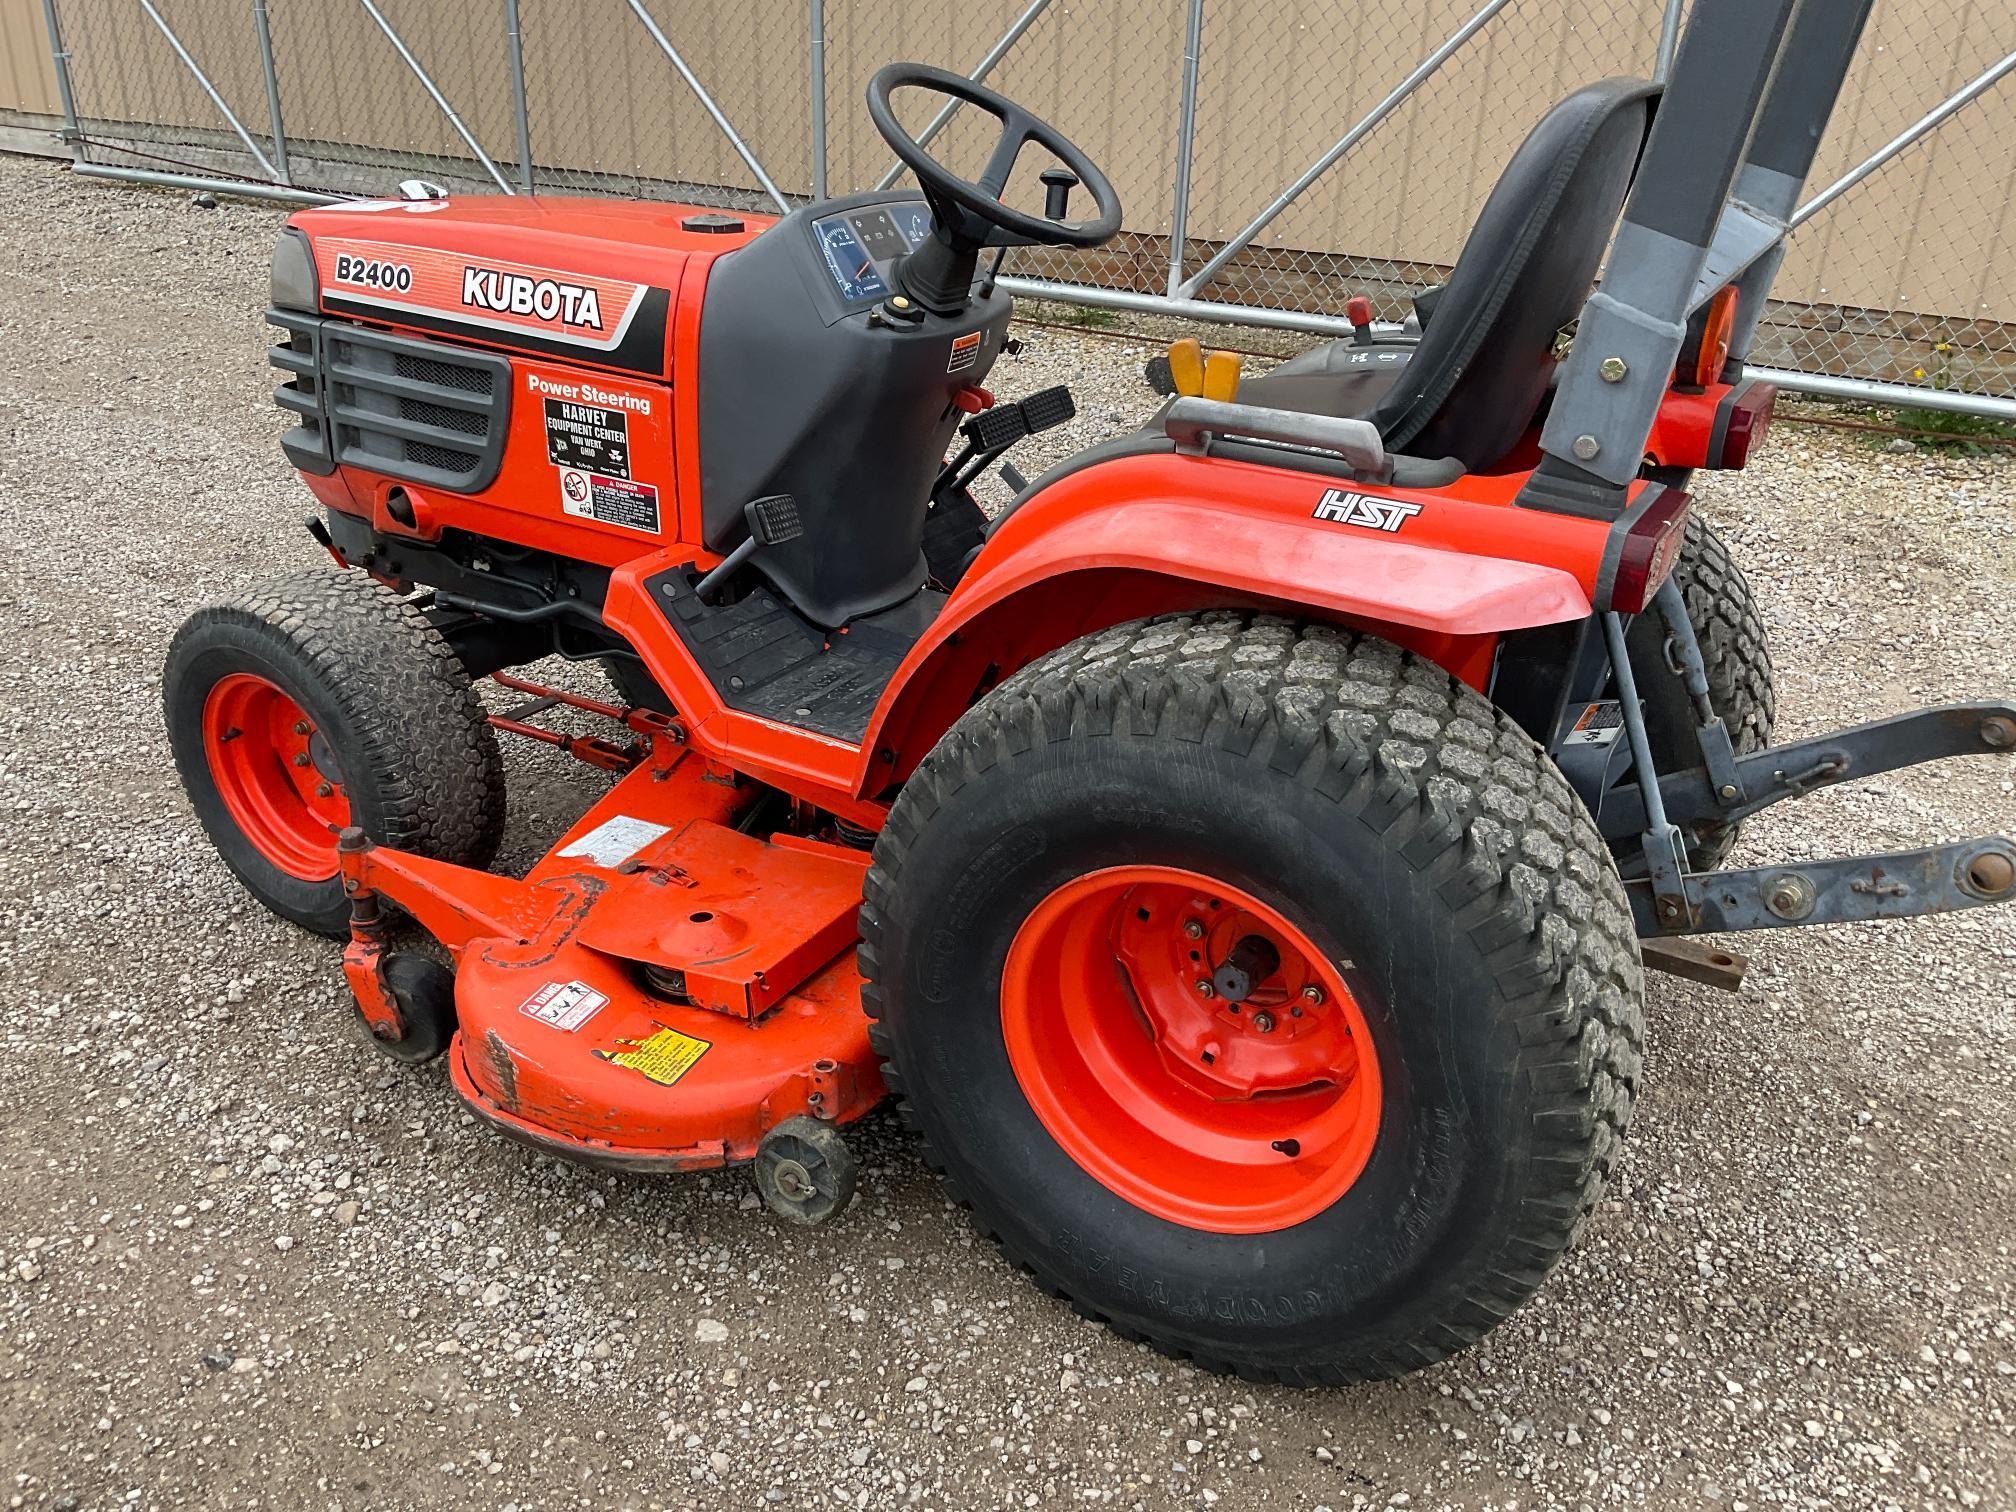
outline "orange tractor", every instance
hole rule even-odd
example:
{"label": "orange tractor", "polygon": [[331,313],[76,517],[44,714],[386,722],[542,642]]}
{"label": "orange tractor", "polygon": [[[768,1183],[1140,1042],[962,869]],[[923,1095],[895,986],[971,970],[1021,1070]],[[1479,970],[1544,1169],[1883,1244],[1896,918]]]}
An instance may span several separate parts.
{"label": "orange tractor", "polygon": [[[274,912],[335,938],[369,1032],[402,1061],[444,1055],[455,1091],[496,1128],[543,1151],[639,1172],[750,1164],[768,1203],[809,1222],[843,1208],[855,1177],[842,1130],[888,1096],[899,1099],[955,1196],[1044,1287],[1160,1348],[1254,1378],[1320,1383],[1409,1370],[1475,1340],[1537,1287],[1601,1192],[1640,1073],[1642,958],[1711,975],[1734,960],[1682,936],[1973,907],[2016,891],[2007,840],[1737,871],[1721,868],[1741,819],[1777,800],[1912,762],[2016,745],[2016,709],[1999,702],[1940,708],[1773,749],[1770,662],[1745,583],[1684,489],[1691,469],[1739,466],[1764,437],[1773,394],[1742,371],[1791,208],[1868,7],[1698,0],[1668,88],[1615,79],[1569,95],[1512,160],[1451,275],[1404,328],[1372,328],[1246,381],[1177,351],[1172,399],[1148,424],[1051,468],[990,522],[969,487],[1019,439],[1072,413],[1061,389],[1009,401],[985,387],[1013,339],[990,248],[1100,245],[1122,225],[1109,180],[1058,130],[964,77],[896,64],[871,83],[870,113],[922,188],[812,202],[777,220],[666,204],[428,196],[303,210],[280,236],[271,275],[285,450],[321,506],[308,527],[336,563],[196,612],[173,641],[165,679],[169,734],[196,813],[233,871]],[[616,778],[522,878],[491,872],[506,803],[498,733],[548,741]],[[905,131],[891,99],[933,91],[997,118],[1001,137],[977,180],[958,177]],[[617,693],[595,700],[522,681],[507,670],[553,655],[604,663]],[[1042,210],[1014,208],[1029,145],[1051,157]],[[534,723],[557,705],[609,721],[601,737]],[[487,677],[523,701],[489,714],[473,683]]]}

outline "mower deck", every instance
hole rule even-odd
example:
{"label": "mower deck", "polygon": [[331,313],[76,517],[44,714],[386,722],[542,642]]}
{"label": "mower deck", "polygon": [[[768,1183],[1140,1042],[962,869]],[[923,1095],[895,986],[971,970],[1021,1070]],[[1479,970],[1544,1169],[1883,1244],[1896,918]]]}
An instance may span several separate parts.
{"label": "mower deck", "polygon": [[[456,956],[451,1079],[476,1112],[514,1137],[559,1155],[632,1169],[684,1170],[751,1160],[766,1131],[795,1116],[845,1124],[883,1097],[879,1066],[869,1049],[852,952],[866,853],[795,836],[756,837],[749,791],[684,748],[676,725],[632,710],[635,766],[519,882],[351,839],[341,859],[358,926],[345,965],[379,1034],[397,1026],[370,1011],[381,995],[385,952],[377,917],[380,897],[407,911]],[[609,743],[581,742],[574,754],[607,765]],[[558,702],[604,707],[547,691]],[[504,727],[541,735],[507,716]]]}

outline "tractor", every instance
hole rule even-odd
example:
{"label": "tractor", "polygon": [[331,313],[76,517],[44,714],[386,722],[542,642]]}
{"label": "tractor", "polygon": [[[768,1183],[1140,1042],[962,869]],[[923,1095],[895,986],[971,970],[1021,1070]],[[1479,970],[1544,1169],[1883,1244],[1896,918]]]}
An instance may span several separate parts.
{"label": "tractor", "polygon": [[[448,194],[429,186],[293,214],[271,263],[282,447],[316,501],[307,529],[333,562],[195,611],[166,655],[166,729],[195,814],[232,872],[266,908],[337,941],[363,1028],[399,1061],[434,1059],[480,1119],[540,1152],[636,1173],[750,1167],[765,1202],[798,1223],[844,1210],[856,1182],[847,1126],[893,1098],[953,1197],[1046,1290],[1132,1339],[1248,1379],[1319,1385],[1405,1373],[1472,1344],[1540,1287],[1604,1189],[1640,1083],[1645,965],[1729,982],[1741,959],[1701,935],[1972,909],[2016,896],[2016,846],[1994,836],[1910,852],[1730,868],[1741,821],[1772,803],[1918,762],[2016,748],[2016,704],[1946,705],[1778,746],[1765,627],[1727,544],[1689,502],[1694,472],[1739,467],[1765,441],[1776,393],[1744,370],[1797,200],[1870,1],[1697,0],[1667,80],[1592,83],[1553,106],[1509,163],[1447,278],[1399,322],[1373,322],[1263,374],[1179,342],[1153,419],[1022,480],[1009,449],[1073,413],[1068,391],[999,396],[986,385],[1015,342],[1003,250],[1099,247],[1123,226],[1110,180],[1060,130],[973,79],[908,63],[875,74],[867,109],[919,186],[807,203],[778,218],[668,203]],[[506,815],[500,734],[546,742],[614,778],[522,877],[492,870]],[[919,143],[897,106],[922,94],[992,118],[999,139],[970,180]],[[606,697],[557,688],[514,671],[556,655],[607,669]],[[996,464],[1021,486],[991,518],[973,487]]]}

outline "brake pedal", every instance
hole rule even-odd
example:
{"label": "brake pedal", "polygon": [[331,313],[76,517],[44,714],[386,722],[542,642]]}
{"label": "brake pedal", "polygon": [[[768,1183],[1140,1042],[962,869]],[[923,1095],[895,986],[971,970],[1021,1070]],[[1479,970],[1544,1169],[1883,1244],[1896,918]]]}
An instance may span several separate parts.
{"label": "brake pedal", "polygon": [[1077,411],[1074,397],[1066,385],[1058,385],[1027,396],[1017,406],[1025,417],[1027,434],[1034,434],[1064,423],[1075,417]]}

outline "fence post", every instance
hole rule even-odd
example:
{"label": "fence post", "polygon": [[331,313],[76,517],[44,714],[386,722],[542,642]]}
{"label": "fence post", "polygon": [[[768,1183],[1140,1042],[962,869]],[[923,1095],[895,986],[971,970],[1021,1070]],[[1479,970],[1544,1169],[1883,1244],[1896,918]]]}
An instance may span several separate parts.
{"label": "fence post", "polygon": [[1204,0],[1190,0],[1186,29],[1170,239],[1170,262],[1167,290],[1170,297],[1175,298],[1181,290],[1191,184]]}
{"label": "fence post", "polygon": [[271,181],[278,183],[281,179],[273,164],[261,150],[222,96],[151,0],[138,0],[140,7],[168,42],[171,48]]}
{"label": "fence post", "polygon": [[361,6],[375,23],[491,178],[507,196],[516,192],[506,179],[400,36],[372,0],[358,0]]}
{"label": "fence post", "polygon": [[1662,83],[1669,77],[1680,36],[1685,0],[1665,0],[1662,15],[1653,76],[1655,81]]}
{"label": "fence post", "polygon": [[823,0],[809,0],[810,52],[810,86],[812,198],[822,200],[828,197],[828,127],[826,94],[825,15]]}
{"label": "fence post", "polygon": [[69,68],[69,54],[64,45],[55,0],[43,0],[44,17],[65,125],[61,137],[70,152],[74,162],[80,163],[84,161],[81,129],[76,107]]}
{"label": "fence post", "polygon": [[525,78],[519,0],[505,0],[508,56],[512,87],[520,182],[524,193],[529,196],[536,192],[535,185]]}
{"label": "fence post", "polygon": [[252,11],[260,53],[269,117],[269,127],[273,151],[273,160],[279,181],[291,185],[293,181],[287,155],[284,124],[266,0],[253,0]]}

